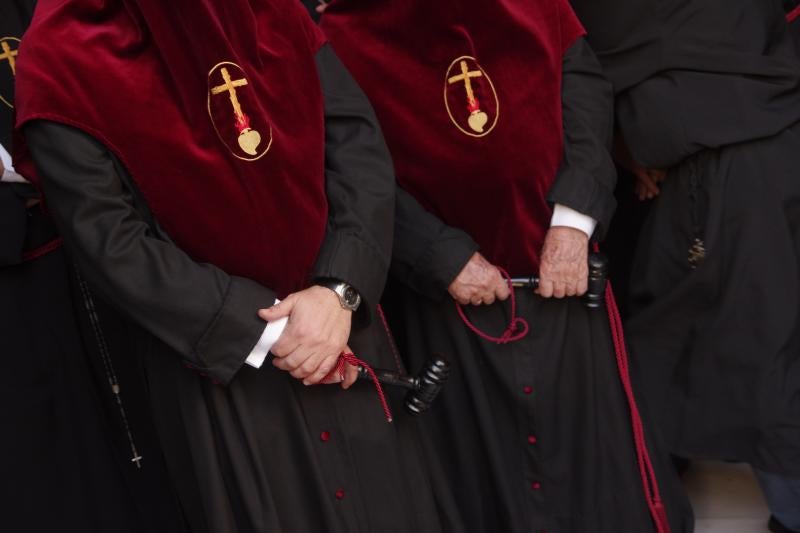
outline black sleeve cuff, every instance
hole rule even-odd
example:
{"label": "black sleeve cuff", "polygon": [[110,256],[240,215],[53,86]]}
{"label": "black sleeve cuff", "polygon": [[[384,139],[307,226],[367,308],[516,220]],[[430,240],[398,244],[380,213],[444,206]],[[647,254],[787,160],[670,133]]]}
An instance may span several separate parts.
{"label": "black sleeve cuff", "polygon": [[597,221],[594,237],[600,240],[604,239],[617,205],[616,199],[612,190],[603,185],[607,179],[616,180],[616,170],[610,171],[614,175],[599,181],[593,176],[587,176],[577,169],[568,167],[561,172],[549,191],[547,199],[552,205],[559,204],[563,205],[590,217]]}
{"label": "black sleeve cuff", "polygon": [[327,278],[340,280],[349,284],[357,290],[362,299],[362,303],[354,318],[354,326],[361,327],[369,324],[373,316],[372,310],[379,303],[385,283],[388,266],[383,253],[374,249],[357,235],[341,232],[331,232],[323,245],[312,273],[312,279],[322,279]]}
{"label": "black sleeve cuff", "polygon": [[214,320],[198,343],[195,350],[197,361],[191,361],[192,364],[198,363],[197,369],[225,385],[229,384],[261,337],[266,327],[266,322],[257,315],[258,310],[273,305],[276,295],[271,291],[254,282],[244,278],[232,277],[222,306]]}
{"label": "black sleeve cuff", "polygon": [[428,247],[413,267],[409,277],[409,285],[418,292],[435,301],[440,301],[447,293],[447,289],[469,261],[473,254],[479,250],[479,247],[466,233],[451,227],[446,227],[441,236]]}

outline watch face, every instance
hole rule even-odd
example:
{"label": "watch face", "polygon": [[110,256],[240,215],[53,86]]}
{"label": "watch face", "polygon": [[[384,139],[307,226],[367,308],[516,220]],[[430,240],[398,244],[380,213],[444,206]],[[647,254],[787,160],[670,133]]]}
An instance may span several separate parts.
{"label": "watch face", "polygon": [[356,290],[352,287],[348,287],[344,292],[344,299],[345,303],[349,306],[355,306],[358,302],[358,294]]}

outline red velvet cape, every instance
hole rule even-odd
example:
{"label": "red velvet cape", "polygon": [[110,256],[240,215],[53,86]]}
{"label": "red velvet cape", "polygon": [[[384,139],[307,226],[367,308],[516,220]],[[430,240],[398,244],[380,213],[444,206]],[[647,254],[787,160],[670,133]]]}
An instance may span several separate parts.
{"label": "red velvet cape", "polygon": [[[561,104],[562,55],[584,30],[565,0],[332,0],[323,17],[322,26],[331,44],[372,101],[395,161],[399,183],[432,212],[449,224],[469,232],[491,261],[507,268],[513,275],[534,273],[538,267],[538,256],[552,212],[545,198],[563,158],[563,134]],[[470,76],[472,99],[462,78],[462,60]],[[468,121],[473,112],[476,116],[473,128]]]}
{"label": "red velvet cape", "polygon": [[[180,248],[198,262],[209,262],[232,274],[251,278],[283,295],[304,286],[324,236],[327,217],[324,172],[324,132],[323,99],[313,56],[325,40],[297,0],[41,0],[19,56],[17,112],[17,128],[39,118],[75,126],[99,140],[121,159],[146,198],[158,221]],[[20,161],[26,176],[37,177],[23,149]]]}

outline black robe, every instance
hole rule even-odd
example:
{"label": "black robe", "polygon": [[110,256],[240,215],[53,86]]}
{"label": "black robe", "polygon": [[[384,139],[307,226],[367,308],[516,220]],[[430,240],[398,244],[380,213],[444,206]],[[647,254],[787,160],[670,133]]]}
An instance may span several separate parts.
{"label": "black robe", "polygon": [[[265,325],[255,312],[274,303],[274,292],[250,280],[226,274],[214,266],[198,264],[171,243],[152,216],[122,164],[98,141],[69,127],[36,121],[25,132],[42,178],[48,205],[69,249],[96,294],[118,310],[132,351],[144,359],[153,413],[185,515],[193,533],[429,532],[442,531],[430,478],[420,459],[415,422],[403,414],[395,391],[386,390],[393,400],[395,422],[386,423],[373,384],[361,381],[347,392],[334,385],[307,387],[267,362],[260,370],[243,365],[226,388],[183,366],[181,350],[192,350],[199,338],[208,353],[233,353],[240,366]],[[331,213],[326,237],[313,276],[345,280],[361,290],[365,309],[377,303],[388,270],[394,203],[394,180],[389,157],[370,105],[327,45],[317,54],[317,65],[325,96],[327,192]],[[378,320],[351,338],[351,346],[361,358],[378,367],[396,367]],[[126,307],[148,308],[149,313],[137,313],[138,321],[126,319]],[[385,243],[384,249],[375,248],[371,243]]]}
{"label": "black robe", "polygon": [[800,472],[800,183],[797,179],[800,150],[800,62],[790,38],[781,0],[669,2],[619,0],[612,6],[581,0],[574,3],[617,93],[617,122],[635,158],[646,166],[670,170],[643,228],[634,265],[632,292],[633,316],[628,325],[628,338],[634,352],[634,364],[648,401],[674,453],[690,457],[746,461],[767,472],[797,477]]}
{"label": "black robe", "polygon": [[[415,370],[430,352],[440,353],[452,358],[453,375],[430,413],[421,419],[425,445],[431,462],[441,462],[445,477],[451,484],[464,521],[458,532],[522,532],[584,533],[655,532],[643,493],[630,424],[628,406],[619,379],[606,310],[589,311],[579,299],[545,300],[528,291],[517,290],[518,315],[528,320],[532,330],[524,340],[500,346],[480,339],[463,324],[446,289],[478,247],[462,230],[448,226],[427,212],[409,195],[399,192],[391,286],[387,294],[387,312],[403,334],[398,340]],[[591,51],[582,39],[564,57],[563,103],[566,147],[565,162],[549,194],[549,201],[594,213],[599,223],[598,235],[607,228],[613,211],[614,168],[606,146],[611,134],[611,92]],[[682,488],[657,445],[654,433],[648,429],[649,443],[673,533],[692,531],[693,518]],[[468,317],[483,331],[499,335],[509,323],[508,303],[467,309]]]}
{"label": "black robe", "polygon": [[[130,439],[119,407],[109,385],[107,374],[69,259],[60,247],[53,224],[39,207],[26,208],[26,203],[39,195],[31,184],[0,183],[0,427],[4,428],[0,440],[0,494],[3,530],[36,533],[55,531],[78,531],[90,533],[173,533],[182,531],[182,521],[170,486],[144,396],[143,382],[135,361],[127,359],[114,342],[110,362],[118,381]],[[0,3],[0,38],[21,37],[31,18],[35,1],[16,0]],[[13,109],[0,101],[0,141],[10,151]],[[0,95],[9,103],[13,102],[13,77],[7,62],[0,60]],[[133,462],[132,440],[138,456],[143,457],[140,469]],[[15,51],[17,41],[5,40]]]}

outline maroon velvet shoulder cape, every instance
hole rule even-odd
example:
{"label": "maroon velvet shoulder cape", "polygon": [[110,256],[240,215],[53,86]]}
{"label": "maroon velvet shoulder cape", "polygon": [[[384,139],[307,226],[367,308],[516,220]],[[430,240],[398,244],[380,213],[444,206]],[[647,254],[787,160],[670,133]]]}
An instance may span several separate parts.
{"label": "maroon velvet shoulder cape", "polygon": [[323,17],[322,27],[331,43],[373,103],[395,161],[399,183],[431,211],[448,224],[465,230],[478,242],[487,258],[517,275],[534,273],[538,267],[538,255],[552,212],[545,198],[563,159],[563,134],[561,100],[562,55],[584,30],[565,0],[332,0]]}
{"label": "maroon velvet shoulder cape", "polygon": [[[18,60],[17,128],[39,118],[77,127],[100,141],[119,157],[143,193],[159,222],[175,242],[196,261],[212,263],[232,274],[251,278],[284,295],[303,286],[321,245],[327,218],[324,172],[324,132],[323,99],[313,56],[325,40],[297,0],[69,0],[41,0]],[[22,172],[36,180],[35,170],[24,150],[19,153]]]}

